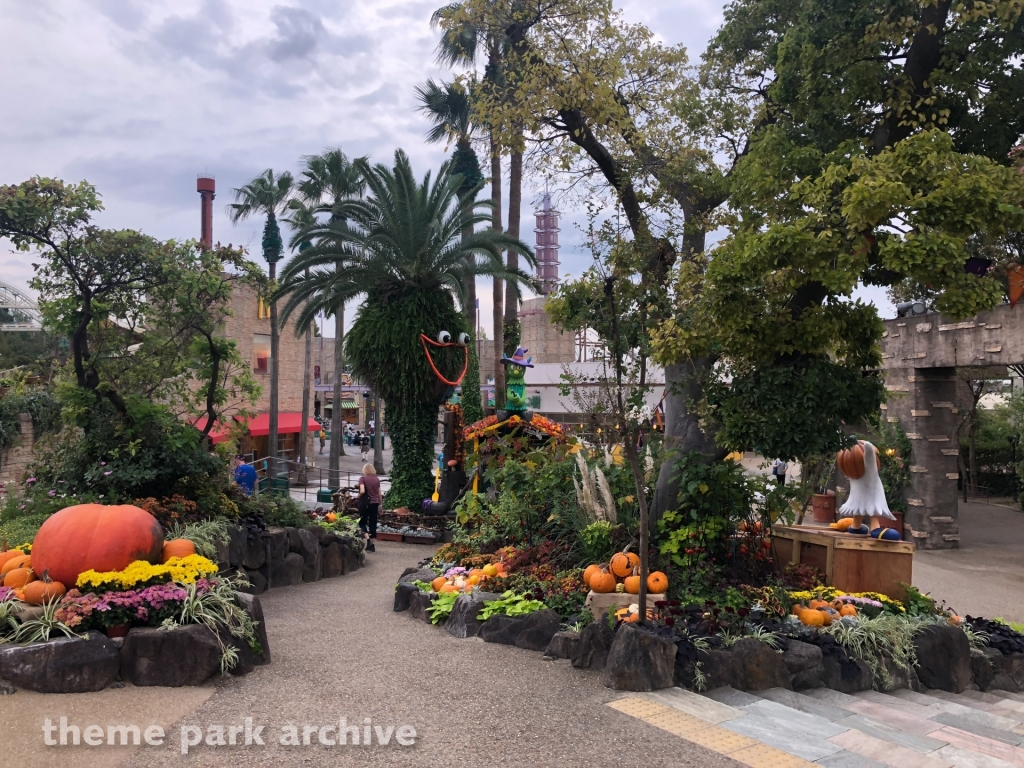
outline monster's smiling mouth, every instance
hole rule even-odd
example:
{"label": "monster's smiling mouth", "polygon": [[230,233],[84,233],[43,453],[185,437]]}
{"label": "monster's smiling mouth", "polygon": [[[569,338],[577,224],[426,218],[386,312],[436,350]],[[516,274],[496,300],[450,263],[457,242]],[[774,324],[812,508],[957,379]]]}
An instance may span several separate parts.
{"label": "monster's smiling mouth", "polygon": [[[421,343],[428,361],[436,377],[447,385],[453,387],[458,386],[463,379],[468,368],[468,345],[452,342],[442,342],[433,339],[422,333],[420,335]],[[454,381],[446,378],[438,369],[432,357],[428,344],[438,348],[446,348],[458,346],[462,347],[464,351],[464,361],[462,370],[458,376]]]}

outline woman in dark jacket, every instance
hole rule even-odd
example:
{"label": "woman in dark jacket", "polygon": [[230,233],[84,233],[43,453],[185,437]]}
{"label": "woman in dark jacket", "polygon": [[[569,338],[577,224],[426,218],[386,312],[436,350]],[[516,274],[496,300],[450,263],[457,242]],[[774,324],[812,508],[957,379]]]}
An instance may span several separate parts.
{"label": "woman in dark jacket", "polygon": [[381,501],[380,481],[372,464],[367,463],[362,467],[363,474],[359,480],[359,505],[360,515],[359,526],[366,536],[366,551],[375,552],[375,546],[373,541],[377,536],[377,526],[378,514]]}

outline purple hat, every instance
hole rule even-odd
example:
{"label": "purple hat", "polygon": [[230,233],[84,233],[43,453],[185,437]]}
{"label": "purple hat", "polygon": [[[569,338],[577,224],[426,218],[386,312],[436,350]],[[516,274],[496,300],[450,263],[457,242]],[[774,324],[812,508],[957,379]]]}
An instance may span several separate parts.
{"label": "purple hat", "polygon": [[513,364],[525,367],[534,367],[532,363],[532,357],[526,358],[527,349],[518,346],[516,352],[510,357],[504,355],[500,362],[505,365]]}

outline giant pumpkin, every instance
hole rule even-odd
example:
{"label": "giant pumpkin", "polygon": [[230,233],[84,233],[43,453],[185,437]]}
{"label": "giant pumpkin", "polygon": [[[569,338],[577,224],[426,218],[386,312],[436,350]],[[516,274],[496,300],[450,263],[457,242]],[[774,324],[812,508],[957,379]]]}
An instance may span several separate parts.
{"label": "giant pumpkin", "polygon": [[52,580],[74,586],[80,573],[90,569],[100,572],[122,570],[135,560],[142,560],[155,564],[161,562],[164,539],[162,527],[153,516],[141,508],[129,505],[115,506],[96,504],[83,504],[66,508],[54,514],[43,523],[34,540],[32,558],[33,569],[40,574],[47,570]]}

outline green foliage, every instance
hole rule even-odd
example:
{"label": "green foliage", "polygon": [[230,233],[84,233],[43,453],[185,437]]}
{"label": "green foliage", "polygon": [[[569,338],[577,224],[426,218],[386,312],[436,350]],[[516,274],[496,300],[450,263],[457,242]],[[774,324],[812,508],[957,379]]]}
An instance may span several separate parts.
{"label": "green foliage", "polygon": [[524,616],[543,609],[547,606],[541,601],[529,598],[509,590],[504,592],[499,600],[485,601],[483,607],[476,618],[481,621],[485,621],[495,615],[504,615],[512,617]]}
{"label": "green foliage", "polygon": [[881,379],[876,373],[864,373],[859,366],[834,362],[825,357],[812,357],[787,365],[761,366],[736,366],[722,371],[706,388],[710,416],[720,428],[716,436],[719,445],[732,451],[756,450],[766,456],[794,459],[835,452],[846,446],[848,439],[844,432],[844,423],[856,423],[876,413],[885,392]]}
{"label": "green foliage", "polygon": [[446,592],[435,595],[431,604],[426,608],[426,612],[430,615],[431,624],[436,625],[441,623],[447,620],[454,608],[455,602],[462,594],[458,592]]}
{"label": "green foliage", "polygon": [[871,439],[878,449],[880,460],[882,464],[880,475],[889,508],[894,512],[907,512],[907,507],[903,492],[910,482],[910,457],[912,446],[901,426],[896,423],[890,424],[885,418],[879,417],[873,423],[874,434]]}
{"label": "green foliage", "polygon": [[169,540],[183,538],[192,541],[195,546],[197,553],[214,562],[218,562],[218,544],[225,544],[229,543],[228,522],[226,518],[216,518],[199,522],[172,525],[165,533],[165,539]]}
{"label": "green foliage", "polygon": [[892,662],[896,668],[905,669],[916,665],[917,658],[912,636],[921,628],[920,624],[899,616],[884,613],[874,618],[860,617],[855,621],[843,620],[837,621],[823,630],[829,634],[853,657],[863,659],[872,670],[875,687],[884,691],[890,688],[890,679],[886,661]]}
{"label": "green foliage", "polygon": [[470,333],[469,354],[469,362],[466,374],[462,383],[461,403],[464,416],[464,420],[467,425],[472,424],[484,418],[484,413],[481,394],[479,360],[474,332],[471,327]]}
{"label": "green foliage", "polygon": [[301,527],[310,524],[311,520],[304,507],[289,496],[266,493],[262,493],[258,496],[250,498],[240,509],[242,516],[262,517],[268,526],[275,527]]}
{"label": "green foliage", "polygon": [[60,406],[52,390],[36,387],[8,393],[0,398],[0,451],[10,447],[17,438],[19,426],[19,414],[26,413],[31,416],[34,434],[37,440],[42,435],[59,430],[61,420],[61,411]]}
{"label": "green foliage", "polygon": [[913,617],[931,617],[941,614],[934,598],[927,594],[920,592],[920,590],[912,585],[901,583],[900,586],[904,591],[906,595],[902,602],[906,610],[906,615]]}
{"label": "green foliage", "polygon": [[595,563],[606,562],[614,550],[614,543],[612,537],[614,527],[610,522],[598,520],[592,523],[582,530],[580,534],[584,544],[584,552],[588,560]]}

